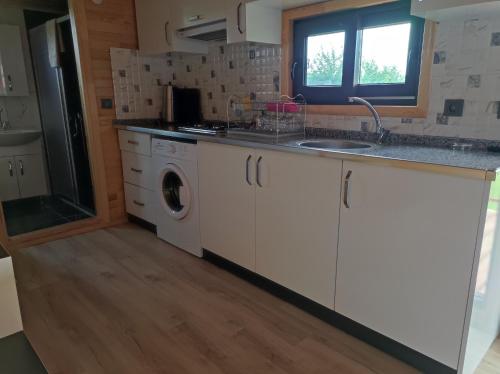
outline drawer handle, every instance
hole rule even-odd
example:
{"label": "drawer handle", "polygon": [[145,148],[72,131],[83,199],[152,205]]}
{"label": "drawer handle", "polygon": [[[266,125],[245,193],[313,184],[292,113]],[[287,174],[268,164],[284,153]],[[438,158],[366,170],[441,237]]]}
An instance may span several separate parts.
{"label": "drawer handle", "polygon": [[239,33],[241,34],[245,33],[244,32],[241,26],[241,9],[244,3],[240,2],[237,7],[236,11],[237,15],[237,28]]}
{"label": "drawer handle", "polygon": [[353,171],[349,170],[345,178],[344,187],[344,191],[343,202],[346,208],[350,209],[349,198],[350,190],[349,192],[350,186],[350,179]]}
{"label": "drawer handle", "polygon": [[134,168],[129,169],[133,172],[141,174],[143,171],[143,170],[138,169]]}
{"label": "drawer handle", "polygon": [[133,200],[133,203],[138,206],[143,207],[145,206],[145,204],[140,202],[136,200]]}
{"label": "drawer handle", "polygon": [[249,186],[252,186],[252,183],[250,179],[250,162],[253,156],[249,155],[246,161],[246,181]]}
{"label": "drawer handle", "polygon": [[165,40],[167,44],[167,46],[169,46],[171,45],[169,35],[169,21],[165,22],[164,27]]}
{"label": "drawer handle", "polygon": [[262,156],[258,158],[257,165],[256,181],[258,186],[262,188],[263,186],[261,182],[261,162],[263,158]]}
{"label": "drawer handle", "polygon": [[139,145],[139,142],[137,141],[132,140],[128,140],[128,144],[134,145],[138,146],[136,145]]}

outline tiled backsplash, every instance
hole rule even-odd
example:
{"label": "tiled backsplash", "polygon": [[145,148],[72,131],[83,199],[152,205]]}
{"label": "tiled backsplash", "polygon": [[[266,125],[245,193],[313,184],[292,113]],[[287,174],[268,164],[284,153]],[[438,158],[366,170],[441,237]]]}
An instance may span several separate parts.
{"label": "tiled backsplash", "polygon": [[200,88],[202,97],[202,111],[205,119],[225,119],[227,101],[231,95],[247,96],[260,100],[267,100],[279,94],[280,47],[250,44],[228,45],[224,43],[212,43],[208,55],[172,54],[165,57],[138,57],[137,51],[118,49],[111,50],[117,119],[156,118],[161,110],[162,94],[161,86],[170,82],[174,85]]}
{"label": "tiled backsplash", "polygon": [[[118,119],[157,118],[161,108],[161,85],[170,82],[175,85],[201,88],[204,117],[208,119],[226,119],[226,103],[229,95],[249,96],[265,100],[279,94],[280,61],[281,47],[247,44],[227,46],[223,43],[213,43],[207,56],[179,54],[159,58],[139,57],[136,51],[117,49],[111,50],[117,114]],[[401,118],[384,118],[385,126],[396,133],[500,140],[500,120],[497,115],[500,98],[500,20],[482,18],[476,19],[446,21],[438,25],[435,46],[428,118],[423,119]],[[308,126],[313,127],[353,130],[369,129],[372,124],[372,118],[316,115],[308,115]],[[465,99],[463,117],[447,117],[443,115],[445,99]]]}

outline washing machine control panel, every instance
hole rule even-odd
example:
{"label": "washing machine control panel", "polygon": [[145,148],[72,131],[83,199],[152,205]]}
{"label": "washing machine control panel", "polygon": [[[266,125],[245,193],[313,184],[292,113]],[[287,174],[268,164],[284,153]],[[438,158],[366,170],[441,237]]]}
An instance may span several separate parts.
{"label": "washing machine control panel", "polygon": [[152,143],[152,153],[165,157],[170,157],[178,159],[187,160],[196,160],[196,144],[192,144],[163,139],[157,139],[153,138]]}

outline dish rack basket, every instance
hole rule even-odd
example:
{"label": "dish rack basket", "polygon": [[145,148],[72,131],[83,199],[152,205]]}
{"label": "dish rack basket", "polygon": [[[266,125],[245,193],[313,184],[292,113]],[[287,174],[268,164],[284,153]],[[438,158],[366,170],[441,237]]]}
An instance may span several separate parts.
{"label": "dish rack basket", "polygon": [[307,104],[304,96],[300,94],[294,97],[283,95],[274,100],[266,101],[256,101],[252,100],[248,97],[244,98],[234,95],[230,97],[227,102],[227,123],[228,125],[227,134],[231,135],[265,139],[278,141],[290,138],[301,137],[305,137],[305,128],[307,117]]}

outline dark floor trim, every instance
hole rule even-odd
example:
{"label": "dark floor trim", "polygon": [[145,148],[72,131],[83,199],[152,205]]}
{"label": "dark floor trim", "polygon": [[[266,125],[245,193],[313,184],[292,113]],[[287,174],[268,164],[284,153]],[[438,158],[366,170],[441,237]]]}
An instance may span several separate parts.
{"label": "dark floor trim", "polygon": [[339,329],[344,331],[349,334],[356,337],[425,373],[440,374],[448,374],[457,373],[457,371],[400,343],[389,338],[327,308],[282,286],[237,265],[205,249],[202,257],[206,260],[220,267],[225,269],[276,296],[292,304]]}
{"label": "dark floor trim", "polygon": [[8,253],[6,252],[2,246],[0,246],[0,259],[8,257],[10,257]]}
{"label": "dark floor trim", "polygon": [[0,339],[0,373],[5,374],[47,374],[46,370],[29,342],[23,332],[20,332]]}
{"label": "dark floor trim", "polygon": [[130,223],[133,223],[155,234],[157,233],[157,229],[156,225],[155,225],[140,218],[136,216],[129,214],[128,215],[128,219]]}

